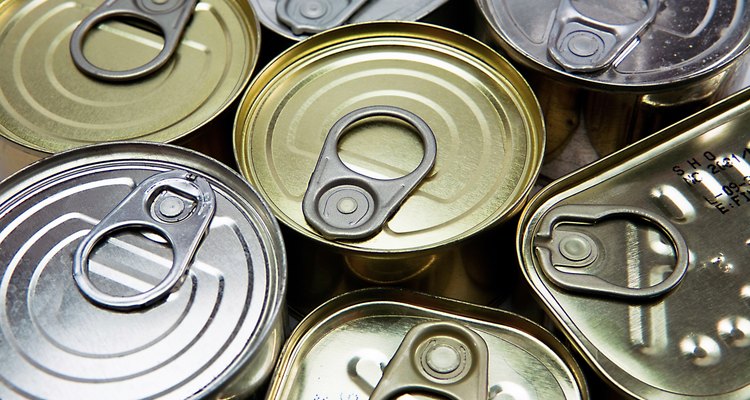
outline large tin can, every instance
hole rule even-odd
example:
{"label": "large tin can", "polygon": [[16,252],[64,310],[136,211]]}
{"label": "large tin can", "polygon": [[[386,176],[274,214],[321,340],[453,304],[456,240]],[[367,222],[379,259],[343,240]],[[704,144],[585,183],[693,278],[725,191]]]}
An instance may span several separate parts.
{"label": "large tin can", "polygon": [[621,391],[638,399],[744,399],[750,397],[750,310],[748,306],[750,273],[747,269],[750,234],[746,223],[750,210],[750,90],[745,91],[552,184],[537,195],[522,216],[518,246],[524,274],[556,322],[600,375]]}
{"label": "large tin can", "polygon": [[4,399],[29,398],[41,399],[230,398],[255,393],[270,374],[284,338],[286,265],[283,243],[277,223],[261,198],[240,176],[215,161],[175,146],[151,143],[121,143],[86,147],[55,155],[18,172],[0,185],[0,342],[0,397]]}
{"label": "large tin can", "polygon": [[[101,0],[64,1],[60,0],[38,1],[8,0],[0,4],[0,94],[0,180],[31,162],[50,154],[81,145],[120,140],[136,140],[177,143],[194,148],[229,163],[233,163],[229,133],[236,100],[249,81],[257,56],[259,44],[259,25],[250,6],[240,1],[202,0],[196,5],[174,55],[163,67],[146,76],[126,82],[115,82],[87,75],[77,66],[71,51],[74,47],[71,39],[79,24],[100,10]],[[161,48],[173,43],[146,27],[113,17],[97,25],[85,35],[82,48],[87,60],[99,67],[117,71],[138,67],[156,58]],[[187,2],[143,0],[118,0],[163,7],[184,6]],[[102,7],[115,3],[109,0]]]}
{"label": "large tin can", "polygon": [[528,71],[527,76],[541,102],[547,125],[549,152],[561,148],[577,126],[582,112],[590,140],[601,156],[605,155],[699,110],[732,90],[725,85],[736,69],[737,61],[750,44],[750,10],[743,1],[729,0],[708,1],[642,0],[623,1],[579,0],[545,0],[523,1],[501,0],[476,0],[485,20],[481,27],[483,36],[500,47]]}
{"label": "large tin can", "polygon": [[[289,304],[308,309],[329,298],[357,287],[392,284],[485,304],[501,295],[507,263],[496,245],[484,246],[482,233],[513,216],[523,204],[539,171],[544,145],[544,129],[539,106],[523,78],[501,56],[472,38],[439,27],[418,23],[376,22],[338,28],[307,39],[281,55],[255,78],[241,104],[235,124],[235,151],[240,170],[268,201],[276,216],[293,231],[287,237],[298,251],[291,255],[290,268],[296,270]],[[376,219],[363,216],[373,211],[381,218],[367,236],[352,237],[345,232],[329,232],[312,223],[309,205],[319,200],[317,189],[325,189],[339,177],[360,191],[336,204],[345,208],[325,210],[341,217],[346,225],[371,224]],[[379,214],[388,208],[389,216]]]}
{"label": "large tin can", "polygon": [[406,291],[367,289],[337,297],[320,307],[301,322],[284,347],[269,390],[268,399],[389,399],[394,398],[425,399],[526,399],[530,400],[587,399],[588,394],[584,378],[574,359],[561,343],[541,327],[515,314]]}

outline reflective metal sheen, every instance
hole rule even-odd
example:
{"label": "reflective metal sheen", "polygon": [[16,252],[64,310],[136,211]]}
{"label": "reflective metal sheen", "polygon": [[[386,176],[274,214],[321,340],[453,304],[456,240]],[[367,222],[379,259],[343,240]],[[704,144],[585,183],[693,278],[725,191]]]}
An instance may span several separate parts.
{"label": "reflective metal sheen", "polygon": [[[548,186],[533,199],[522,216],[518,247],[524,273],[553,318],[598,373],[622,392],[639,399],[746,399],[750,397],[750,260],[750,231],[747,227],[750,206],[750,89],[730,98]],[[559,273],[594,276],[635,292],[645,292],[679,275],[676,265],[683,252],[658,219],[647,220],[623,212],[587,225],[562,218],[551,224],[541,222],[557,210],[584,210],[588,207],[617,210],[637,207],[666,220],[687,244],[688,268],[678,285],[650,300],[629,297],[615,298],[600,293],[572,290],[553,281],[544,270],[542,255],[535,249],[544,242]],[[545,239],[544,229],[559,237],[559,251]]]}
{"label": "reflective metal sheen", "polygon": [[582,374],[574,360],[562,344],[549,333],[530,321],[514,314],[406,291],[384,290],[363,290],[338,297],[325,304],[303,320],[292,334],[283,351],[268,393],[267,399],[366,399],[373,398],[421,399],[454,398],[463,400],[518,399],[538,400],[587,399],[588,394]]}
{"label": "reflective metal sheen", "polygon": [[261,23],[272,31],[291,40],[298,41],[306,38],[315,33],[342,25],[361,22],[385,20],[394,21],[417,21],[428,15],[450,0],[411,0],[407,1],[399,0],[347,0],[343,1],[321,0],[245,0],[251,4]]}
{"label": "reflective metal sheen", "polygon": [[[157,72],[130,82],[109,82],[90,77],[76,67],[69,49],[71,36],[77,25],[101,4],[101,0],[57,0],[37,1],[7,0],[0,3],[0,84],[0,180],[40,157],[82,145],[119,140],[138,140],[184,144],[206,152],[215,143],[228,143],[227,128],[217,129],[223,113],[240,94],[248,82],[258,56],[259,42],[259,24],[249,5],[241,1],[201,0],[196,6],[174,56]],[[83,54],[94,64],[104,69],[122,71],[142,65],[154,58],[163,46],[163,37],[146,24],[141,27],[128,20],[113,19],[98,25],[90,31],[83,44]],[[190,142],[200,136],[202,143]]]}
{"label": "reflective metal sheen", "polygon": [[[21,171],[0,184],[0,399],[35,398],[56,399],[229,398],[253,394],[270,374],[283,340],[286,259],[278,224],[256,192],[240,177],[217,162],[187,150],[167,145],[140,143],[123,143],[93,146],[58,154]],[[139,197],[142,182],[156,191],[144,201],[179,220],[181,207],[160,194],[175,195],[176,176],[194,180],[215,196],[207,199],[216,207],[211,219],[203,219],[200,204],[194,211],[184,202],[184,221],[201,220],[209,224],[180,282],[164,297],[125,310],[92,300],[82,292],[73,277],[73,256],[85,236],[113,218],[111,212],[128,197]],[[88,257],[88,279],[97,290],[119,299],[138,295],[165,282],[181,250],[169,246],[159,229],[129,225],[105,235]],[[168,235],[194,235],[189,229],[176,229]],[[173,246],[184,246],[184,240],[175,239]],[[164,186],[165,176],[172,186]]]}

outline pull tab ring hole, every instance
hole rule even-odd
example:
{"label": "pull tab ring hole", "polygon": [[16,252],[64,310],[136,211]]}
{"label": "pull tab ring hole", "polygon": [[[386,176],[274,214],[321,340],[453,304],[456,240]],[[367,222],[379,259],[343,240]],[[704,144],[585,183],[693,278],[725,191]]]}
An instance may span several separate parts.
{"label": "pull tab ring hole", "polygon": [[126,71],[143,66],[156,58],[163,49],[165,44],[165,35],[158,26],[147,20],[135,17],[113,16],[97,23],[83,38],[82,52],[85,58],[93,65],[104,70],[119,72]]}
{"label": "pull tab ring hole", "polygon": [[139,295],[152,289],[165,279],[172,266],[174,255],[174,250],[165,237],[155,230],[146,228],[124,228],[110,233],[96,244],[92,250],[87,260],[90,281],[96,289],[107,295],[117,297],[129,297]]}
{"label": "pull tab ring hole", "polygon": [[337,146],[337,154],[345,166],[358,173],[374,179],[396,179],[407,175],[418,167],[424,156],[424,145],[415,127],[398,118],[387,116],[371,116],[357,121],[345,128]]}

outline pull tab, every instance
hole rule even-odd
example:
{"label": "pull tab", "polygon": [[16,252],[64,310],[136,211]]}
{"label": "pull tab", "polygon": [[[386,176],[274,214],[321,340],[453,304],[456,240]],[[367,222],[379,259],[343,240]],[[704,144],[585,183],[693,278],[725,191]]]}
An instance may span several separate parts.
{"label": "pull tab", "polygon": [[[207,180],[185,171],[176,170],[152,176],[141,183],[85,236],[75,252],[73,266],[73,276],[79,289],[89,300],[98,305],[117,310],[128,310],[146,307],[158,301],[179,288],[215,212],[215,196]],[[150,228],[161,234],[169,243],[173,250],[173,264],[167,275],[158,285],[147,291],[136,295],[124,297],[112,296],[102,292],[93,285],[89,276],[88,258],[95,245],[109,233],[124,228]]]}
{"label": "pull tab", "polygon": [[[378,232],[389,218],[423,179],[433,167],[437,153],[435,137],[428,125],[416,115],[400,108],[387,106],[372,106],[356,110],[344,116],[333,125],[326,138],[319,158],[310,180],[302,202],[303,213],[308,223],[327,239],[357,239],[370,236]],[[400,119],[412,125],[418,132],[424,148],[423,158],[415,170],[403,177],[387,180],[374,179],[353,171],[344,165],[337,153],[337,145],[346,127],[359,120],[375,116],[388,116]]]}
{"label": "pull tab", "polygon": [[[175,52],[188,22],[198,0],[107,0],[81,22],[73,32],[70,43],[70,51],[74,62],[81,71],[92,77],[109,81],[123,81],[136,79],[154,72],[166,64]],[[102,22],[117,17],[131,17],[145,21],[158,27],[164,38],[164,44],[162,50],[154,59],[139,67],[122,71],[113,71],[100,68],[92,64],[85,56],[83,52],[83,42],[89,31]]]}
{"label": "pull tab", "polygon": [[321,0],[278,0],[276,7],[276,15],[279,21],[287,25],[295,35],[318,33],[341,25],[344,23],[368,1],[366,0],[349,0],[343,1]]}
{"label": "pull tab", "polygon": [[[640,208],[624,206],[564,205],[552,209],[539,221],[539,229],[534,241],[536,254],[546,277],[562,288],[578,292],[607,295],[613,297],[643,299],[652,298],[666,294],[678,285],[687,272],[689,260],[687,243],[677,229],[667,219]],[[676,264],[671,274],[663,281],[653,286],[642,288],[631,288],[615,285],[594,275],[561,271],[556,267],[585,267],[592,264],[596,260],[598,252],[597,245],[587,236],[571,232],[555,234],[556,225],[562,221],[593,224],[600,220],[618,215],[635,217],[654,224],[666,234],[676,252]]]}
{"label": "pull tab", "polygon": [[584,16],[575,9],[569,0],[560,0],[555,20],[548,40],[548,50],[552,58],[567,71],[582,72],[590,72],[609,67],[615,60],[656,17],[660,0],[647,0],[648,8],[645,17],[636,23],[623,25],[609,24]]}
{"label": "pull tab", "polygon": [[451,322],[427,322],[414,327],[409,331],[384,371],[383,376],[370,396],[370,400],[387,400],[406,393],[413,392],[430,393],[447,397],[455,400],[476,399],[488,399],[488,376],[489,358],[487,344],[477,333],[461,325]]}

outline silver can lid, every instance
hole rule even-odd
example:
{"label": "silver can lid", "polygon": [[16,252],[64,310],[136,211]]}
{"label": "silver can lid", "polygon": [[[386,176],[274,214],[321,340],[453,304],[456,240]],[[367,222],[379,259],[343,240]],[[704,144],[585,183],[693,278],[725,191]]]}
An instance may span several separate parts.
{"label": "silver can lid", "polygon": [[76,399],[163,398],[189,398],[225,394],[230,386],[247,388],[249,384],[236,382],[248,373],[243,369],[255,357],[263,353],[281,317],[286,277],[284,248],[278,226],[263,201],[243,179],[215,161],[168,144],[122,143],[87,147],[53,156],[18,173],[0,184],[0,359],[0,398],[72,398]]}
{"label": "silver can lid", "polygon": [[750,10],[743,1],[729,0],[700,0],[688,1],[666,0],[476,0],[491,28],[500,39],[500,45],[518,61],[549,74],[560,76],[585,84],[637,88],[675,84],[717,73],[742,54],[750,44]]}
{"label": "silver can lid", "polygon": [[296,41],[304,39],[313,34],[343,25],[361,22],[385,20],[400,21],[417,21],[428,15],[447,2],[449,0],[352,0],[340,1],[318,0],[249,0],[261,23],[266,27],[282,36]]}

